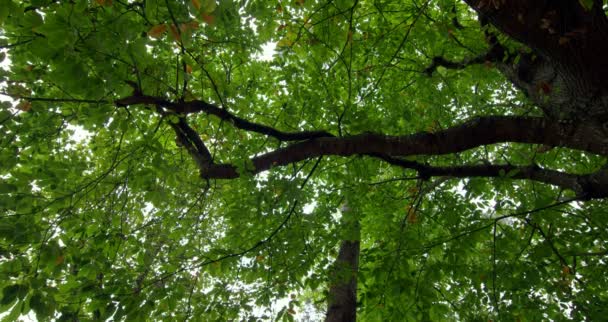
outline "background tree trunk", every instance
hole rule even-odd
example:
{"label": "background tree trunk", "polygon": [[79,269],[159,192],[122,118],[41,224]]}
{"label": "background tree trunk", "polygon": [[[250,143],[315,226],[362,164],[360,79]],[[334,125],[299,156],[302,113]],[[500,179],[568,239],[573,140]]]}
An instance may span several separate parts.
{"label": "background tree trunk", "polygon": [[343,241],[341,245],[338,257],[330,274],[329,303],[325,321],[328,322],[337,322],[356,321],[356,309],[357,295],[356,297],[358,261],[360,241]]}
{"label": "background tree trunk", "polygon": [[338,256],[333,266],[330,270],[329,277],[328,309],[326,315],[325,322],[339,322],[356,321],[357,297],[357,277],[360,246],[360,229],[358,220],[355,213],[345,204],[342,208],[343,217],[342,218],[344,236],[344,240],[341,244]]}

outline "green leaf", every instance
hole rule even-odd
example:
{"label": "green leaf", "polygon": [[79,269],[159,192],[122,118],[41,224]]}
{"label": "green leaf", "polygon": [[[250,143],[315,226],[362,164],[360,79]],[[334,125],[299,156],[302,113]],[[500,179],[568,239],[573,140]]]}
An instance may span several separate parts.
{"label": "green leaf", "polygon": [[37,319],[44,320],[52,316],[54,309],[53,304],[55,303],[50,298],[46,298],[39,292],[35,292],[30,299],[29,305],[31,309],[35,312]]}
{"label": "green leaf", "polygon": [[10,322],[17,321],[18,318],[21,314],[21,304],[20,306],[18,302],[17,304],[15,304],[7,315],[3,316],[1,321],[4,322]]}
{"label": "green leaf", "polygon": [[28,291],[28,287],[24,285],[20,284],[13,284],[3,288],[2,293],[2,299],[0,300],[0,304],[4,306],[11,303],[17,299],[22,299]]}
{"label": "green leaf", "polygon": [[594,1],[592,0],[579,0],[579,4],[587,11],[591,11],[592,7],[593,9]]}
{"label": "green leaf", "polygon": [[[38,320],[198,320],[202,321],[323,319],[336,284],[357,277],[357,319],[366,321],[539,320],[601,320],[607,304],[603,254],[608,216],[605,169],[606,133],[596,121],[608,114],[601,87],[608,82],[601,70],[606,46],[595,38],[608,32],[598,20],[599,2],[582,1],[570,10],[545,10],[532,0],[524,16],[496,17],[481,27],[474,10],[509,11],[499,0],[472,9],[465,1],[309,1],[220,1],[0,0],[0,92],[8,96],[0,99],[0,317],[13,321],[25,315]],[[580,74],[563,67],[565,57],[579,62]],[[499,27],[518,22],[536,21],[503,33]],[[290,303],[285,309],[272,313],[271,303]],[[591,198],[562,203],[577,194]],[[489,168],[512,170],[489,173]]]}

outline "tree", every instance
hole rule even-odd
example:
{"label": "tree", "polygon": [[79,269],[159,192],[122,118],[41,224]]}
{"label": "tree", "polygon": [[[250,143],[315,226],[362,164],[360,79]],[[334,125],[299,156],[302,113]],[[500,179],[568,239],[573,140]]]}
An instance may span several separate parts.
{"label": "tree", "polygon": [[[605,1],[587,0],[283,1],[223,1],[1,0],[0,4],[1,58],[11,60],[1,72],[3,93],[14,100],[3,102],[0,112],[0,267],[1,309],[9,321],[23,314],[34,314],[38,320],[294,320],[304,301],[313,301],[330,321],[350,319],[356,314],[360,320],[598,320],[606,316],[608,276],[602,272],[607,257],[608,135],[608,22]],[[273,58],[260,55],[263,47],[276,44]]]}

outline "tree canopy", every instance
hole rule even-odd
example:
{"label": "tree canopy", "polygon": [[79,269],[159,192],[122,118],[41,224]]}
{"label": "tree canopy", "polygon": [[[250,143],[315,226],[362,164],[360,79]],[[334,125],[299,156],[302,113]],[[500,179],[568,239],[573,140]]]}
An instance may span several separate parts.
{"label": "tree canopy", "polygon": [[0,308],[9,322],[25,315],[44,321],[139,321],[316,320],[326,315],[327,321],[371,321],[599,320],[608,315],[608,275],[604,272],[608,253],[608,168],[608,25],[606,0],[373,0],[178,1],[144,0],[0,0],[0,88],[4,98],[0,107]]}

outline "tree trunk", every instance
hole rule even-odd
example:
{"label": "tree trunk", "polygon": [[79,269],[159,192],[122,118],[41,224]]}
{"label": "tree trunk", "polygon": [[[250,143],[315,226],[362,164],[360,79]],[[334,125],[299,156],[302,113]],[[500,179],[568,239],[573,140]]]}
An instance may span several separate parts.
{"label": "tree trunk", "polygon": [[605,126],[608,122],[608,62],[605,58],[608,52],[608,20],[602,8],[602,1],[594,0],[592,7],[583,8],[583,1],[565,0],[540,0],[536,1],[522,0],[465,0],[472,8],[478,12],[483,21],[487,21],[512,38],[521,42],[530,48],[532,52],[509,53],[497,64],[498,69],[544,111],[547,116],[553,119],[580,121],[591,120]]}
{"label": "tree trunk", "polygon": [[356,293],[357,287],[357,278],[360,244],[360,232],[359,221],[355,212],[345,203],[342,207],[342,212],[343,240],[340,247],[339,253],[329,273],[329,283],[328,306],[325,322],[349,322],[356,321],[357,297]]}
{"label": "tree trunk", "polygon": [[357,299],[356,295],[357,283],[358,262],[360,242],[358,241],[343,241],[340,248],[339,254],[336,260],[330,276],[330,283],[329,292],[328,307],[325,322],[345,322],[356,321],[356,303]]}

